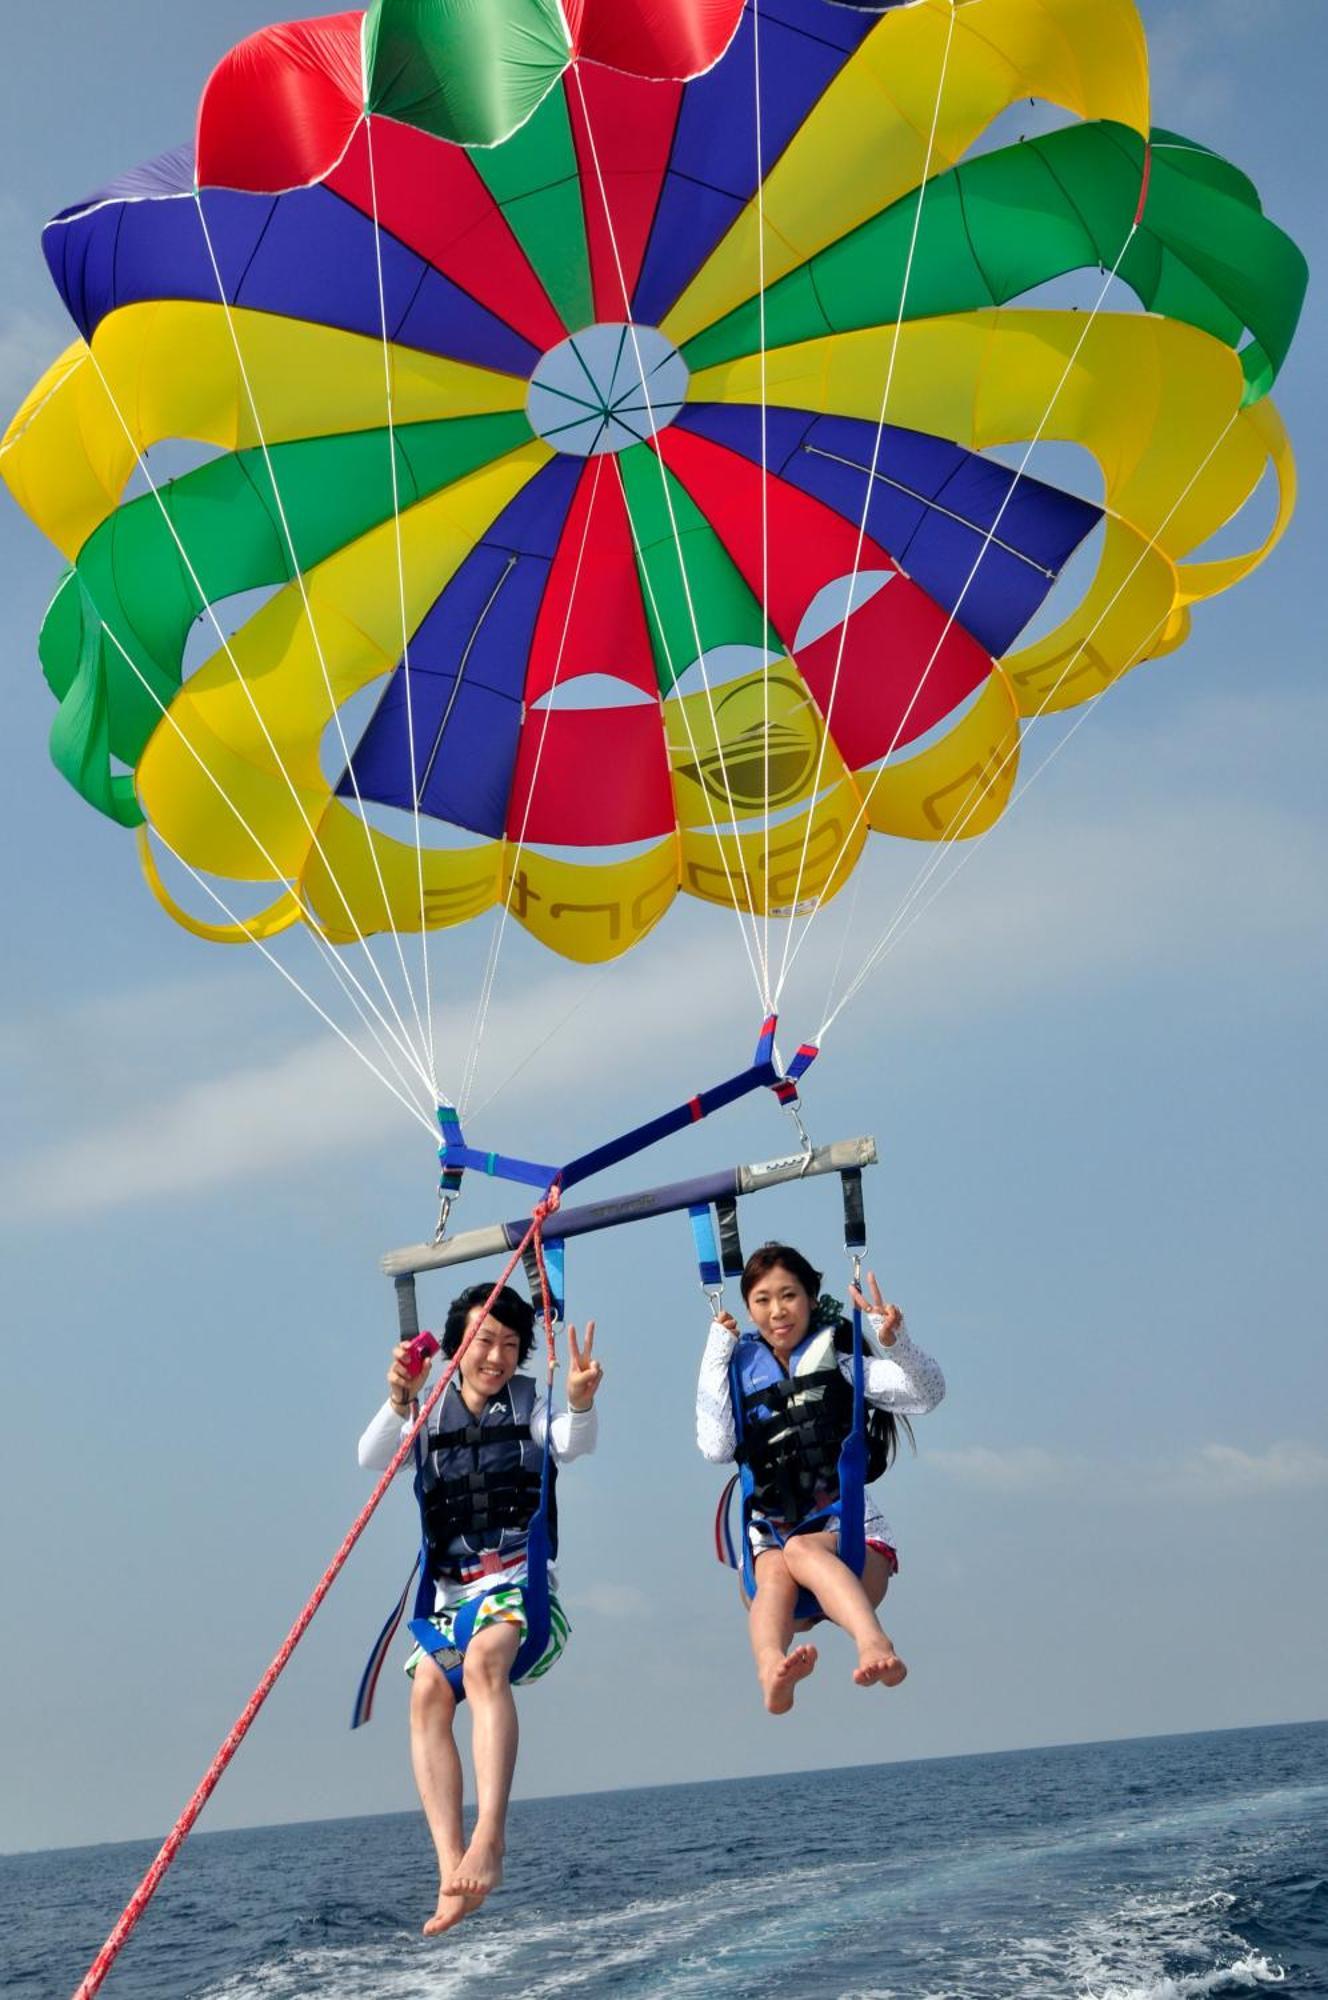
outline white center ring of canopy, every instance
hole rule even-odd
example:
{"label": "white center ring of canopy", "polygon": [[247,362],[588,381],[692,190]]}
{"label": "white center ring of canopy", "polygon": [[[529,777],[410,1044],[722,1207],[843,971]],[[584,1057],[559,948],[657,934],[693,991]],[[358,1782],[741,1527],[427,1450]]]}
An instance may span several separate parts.
{"label": "white center ring of canopy", "polygon": [[647,440],[673,422],[684,404],[690,372],[678,352],[656,327],[634,327],[624,322],[604,322],[582,329],[543,354],[530,379],[525,408],[534,432],[558,452],[582,458],[620,451]]}

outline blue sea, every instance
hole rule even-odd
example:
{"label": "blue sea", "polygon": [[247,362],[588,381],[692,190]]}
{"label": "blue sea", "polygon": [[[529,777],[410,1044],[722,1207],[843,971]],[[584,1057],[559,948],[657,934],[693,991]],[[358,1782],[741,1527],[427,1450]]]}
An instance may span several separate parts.
{"label": "blue sea", "polygon": [[[443,1941],[422,1942],[416,1926],[432,1904],[434,1877],[421,1819],[400,1815],[193,1836],[102,1990],[124,2000],[522,2000],[650,1996],[650,2000],[1198,2000],[1277,1987],[1286,2000],[1328,1995],[1328,1723],[1015,1752],[517,1803],[512,1812],[507,1882],[488,1907]],[[27,2000],[66,2000],[155,1850],[146,1842],[18,1856],[0,1861],[6,1947],[0,1992]]]}

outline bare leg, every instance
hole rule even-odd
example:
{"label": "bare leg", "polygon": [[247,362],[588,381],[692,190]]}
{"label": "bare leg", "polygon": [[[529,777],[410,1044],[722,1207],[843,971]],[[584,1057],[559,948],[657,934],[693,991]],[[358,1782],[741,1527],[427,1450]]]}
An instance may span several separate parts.
{"label": "bare leg", "polygon": [[787,1567],[796,1582],[814,1593],[827,1617],[847,1631],[858,1646],[859,1661],[853,1675],[856,1684],[896,1686],[905,1678],[907,1670],[876,1617],[873,1601],[863,1581],[839,1559],[832,1534],[794,1536],[785,1546],[783,1553]]}
{"label": "bare leg", "polygon": [[766,1708],[773,1714],[787,1713],[793,1706],[795,1685],[812,1671],[818,1658],[815,1647],[803,1644],[788,1652],[794,1629],[794,1613],[798,1588],[785,1563],[782,1550],[769,1550],[757,1558],[755,1566],[756,1591],[749,1607],[749,1635]]}
{"label": "bare leg", "polygon": [[423,1925],[424,1935],[437,1935],[451,1928],[478,1905],[473,1898],[447,1892],[444,1885],[462,1855],[462,1770],[453,1734],[456,1702],[446,1678],[430,1660],[422,1660],[413,1676],[410,1712],[411,1757],[415,1779],[438,1860],[440,1889],[435,1914]]}
{"label": "bare leg", "polygon": [[514,1624],[490,1625],[474,1637],[466,1650],[463,1671],[466,1696],[472,1707],[472,1744],[478,1812],[470,1843],[445,1884],[451,1892],[481,1899],[501,1882],[505,1849],[505,1824],[518,1747],[518,1719],[509,1677],[523,1634]]}

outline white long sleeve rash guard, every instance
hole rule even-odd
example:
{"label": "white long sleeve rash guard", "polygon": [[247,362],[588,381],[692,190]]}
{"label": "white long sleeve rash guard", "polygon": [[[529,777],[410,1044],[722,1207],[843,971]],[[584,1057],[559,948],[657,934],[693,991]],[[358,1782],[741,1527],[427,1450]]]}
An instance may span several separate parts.
{"label": "white long sleeve rash guard", "polygon": [[[889,1349],[876,1344],[884,1322],[879,1316],[869,1315],[873,1338],[865,1360],[865,1392],[869,1401],[902,1417],[928,1415],[945,1395],[945,1379],[938,1362],[913,1343],[902,1319]],[[698,1448],[709,1462],[732,1463],[736,1449],[736,1433],[728,1372],[736,1340],[720,1322],[712,1321],[701,1362],[696,1396],[696,1431]],[[894,1545],[890,1529],[868,1491],[865,1506],[867,1537]],[[852,1382],[852,1357],[840,1356],[839,1366],[846,1380]]]}
{"label": "white long sleeve rash guard", "polygon": [[[550,1424],[548,1399],[539,1397],[531,1415],[531,1435],[534,1445],[542,1447],[548,1435],[554,1462],[559,1466],[592,1452],[597,1441],[599,1415],[594,1407],[586,1411],[563,1410],[554,1415]],[[358,1442],[358,1461],[362,1469],[384,1471],[414,1422],[412,1414],[403,1419],[387,1400],[374,1415]],[[514,1563],[500,1572],[463,1584],[436,1581],[436,1609],[442,1611],[476,1594],[522,1582],[527,1572],[524,1557],[518,1557]],[[406,1460],[402,1470],[414,1475],[413,1457]],[[551,1587],[556,1587],[556,1578],[550,1569]]]}

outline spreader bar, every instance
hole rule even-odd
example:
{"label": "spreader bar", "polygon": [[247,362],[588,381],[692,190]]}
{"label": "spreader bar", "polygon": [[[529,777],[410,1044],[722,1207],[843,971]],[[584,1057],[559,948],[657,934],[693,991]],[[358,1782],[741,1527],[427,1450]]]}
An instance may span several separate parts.
{"label": "spreader bar", "polygon": [[[720,1200],[746,1196],[783,1183],[861,1168],[878,1162],[876,1143],[871,1137],[859,1137],[761,1163],[734,1166],[702,1176],[549,1213],[542,1232],[546,1243],[590,1233]],[[390,1252],[382,1260],[382,1269],[394,1279],[510,1253],[529,1229],[529,1217],[466,1231],[437,1243],[422,1243]]]}

